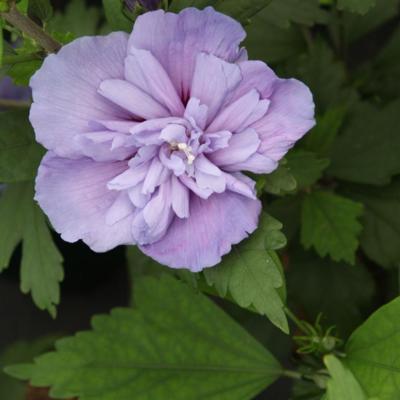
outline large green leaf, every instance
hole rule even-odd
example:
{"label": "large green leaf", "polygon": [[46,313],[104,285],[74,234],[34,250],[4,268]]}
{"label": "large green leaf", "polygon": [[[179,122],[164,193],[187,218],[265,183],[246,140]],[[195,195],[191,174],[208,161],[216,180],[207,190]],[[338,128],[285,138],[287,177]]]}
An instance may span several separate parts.
{"label": "large green leaf", "polygon": [[400,266],[400,181],[398,179],[390,185],[385,187],[376,187],[357,185],[353,185],[348,188],[345,193],[354,199],[364,204],[365,210],[363,218],[363,231],[360,239],[360,243],[364,251],[370,259],[385,267],[395,267]]}
{"label": "large green leaf", "polygon": [[400,99],[380,109],[368,103],[361,103],[355,108],[350,120],[343,132],[337,139],[333,148],[331,164],[328,171],[331,175],[344,180],[359,183],[375,184],[380,185],[389,183],[393,175],[400,173],[400,137],[399,133],[400,119]]}
{"label": "large green leaf", "polygon": [[43,149],[40,145],[36,143],[33,131],[28,120],[28,113],[25,111],[13,111],[9,112],[4,112],[0,113],[0,182],[15,182],[27,180],[34,178],[40,161],[44,153]]}
{"label": "large green leaf", "polygon": [[375,292],[374,281],[367,269],[361,263],[353,266],[343,263],[337,263],[327,259],[322,259],[313,252],[305,251],[299,248],[295,248],[290,252],[289,263],[286,273],[289,297],[291,301],[303,310],[308,320],[314,321],[321,312],[323,316],[322,322],[326,327],[335,325],[340,337],[347,337],[364,319],[365,315],[371,307]]}
{"label": "large green leaf", "polygon": [[302,213],[301,241],[306,249],[313,247],[322,258],[329,254],[332,259],[336,261],[343,260],[353,264],[355,260],[355,253],[359,245],[358,236],[363,228],[358,220],[363,211],[362,205],[351,200],[326,191],[315,191],[306,195],[303,202]]}
{"label": "large green leaf", "polygon": [[400,298],[397,298],[377,311],[362,325],[353,333],[347,344],[345,351],[347,353],[346,364],[351,370],[368,396],[379,398],[379,400],[395,400],[400,399]]}
{"label": "large green leaf", "polygon": [[350,370],[337,358],[333,355],[328,355],[324,357],[324,362],[331,376],[327,384],[327,395],[326,400],[342,400],[346,399],[357,400],[368,400],[362,388]]}
{"label": "large green leaf", "polygon": [[233,247],[231,252],[226,256],[218,266],[203,271],[208,284],[215,287],[220,296],[224,297],[229,293],[237,304],[243,307],[254,307],[256,311],[267,316],[271,322],[285,332],[288,332],[288,326],[284,311],[284,279],[282,273],[282,268],[279,258],[274,250],[280,248],[285,245],[285,238],[280,231],[282,224],[268,215],[262,215],[258,230],[251,237],[240,244]]}
{"label": "large green leaf", "polygon": [[107,21],[110,26],[111,30],[125,31],[130,33],[133,27],[133,23],[126,18],[122,11],[122,5],[123,5],[121,0],[103,0],[103,5]]}
{"label": "large green leaf", "polygon": [[353,12],[361,14],[366,14],[369,10],[375,6],[377,1],[375,0],[338,0],[338,5],[339,9],[344,9]]}
{"label": "large green leaf", "polygon": [[160,280],[149,278],[141,278],[135,285],[137,310],[119,309],[113,311],[110,316],[98,316],[93,319],[93,330],[57,342],[55,352],[37,358],[34,365],[24,365],[7,368],[7,373],[23,379],[30,379],[33,386],[51,386],[51,396],[64,398],[77,396],[81,400],[163,399],[172,397],[176,400],[199,399],[238,400],[252,399],[256,394],[274,381],[280,375],[280,366],[270,353],[212,302],[203,295],[195,292],[188,286],[168,276],[163,276]]}
{"label": "large green leaf", "polygon": [[42,310],[47,309],[54,317],[56,313],[56,306],[59,302],[60,294],[59,284],[63,277],[62,258],[53,241],[44,216],[33,200],[33,192],[31,183],[22,183],[20,184],[10,185],[0,199],[0,217],[1,221],[0,236],[0,269],[7,267],[11,256],[18,243],[22,241],[21,284],[21,290],[25,293],[31,292],[35,304]]}
{"label": "large green leaf", "polygon": [[315,153],[299,149],[293,149],[286,157],[290,171],[297,183],[297,190],[311,186],[321,178],[324,170],[329,166],[329,159],[318,157]]}

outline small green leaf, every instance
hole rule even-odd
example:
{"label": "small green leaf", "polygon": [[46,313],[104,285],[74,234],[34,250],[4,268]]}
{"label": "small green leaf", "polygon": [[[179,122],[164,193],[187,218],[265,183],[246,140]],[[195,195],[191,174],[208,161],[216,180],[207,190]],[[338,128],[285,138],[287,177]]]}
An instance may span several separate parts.
{"label": "small green leaf", "polygon": [[245,22],[252,17],[268,6],[273,0],[254,0],[250,1],[246,0],[219,0],[216,4],[216,9],[221,12],[227,14],[240,21]]}
{"label": "small green leaf", "polygon": [[278,221],[267,215],[262,215],[258,230],[251,237],[240,244],[233,247],[231,253],[224,257],[222,261],[218,266],[204,270],[204,275],[208,284],[215,287],[220,296],[224,297],[229,293],[235,302],[240,306],[246,308],[252,306],[258,313],[266,315],[271,321],[275,325],[283,331],[288,333],[288,326],[285,314],[283,310],[285,297],[285,284],[280,260],[274,250],[282,247],[285,243],[284,239],[280,230],[283,226]]}
{"label": "small green leaf", "polygon": [[13,376],[29,378],[33,386],[51,386],[50,396],[57,398],[77,397],[81,400],[142,399],[165,399],[173,395],[174,400],[200,399],[249,400],[275,380],[280,375],[281,367],[270,353],[211,301],[201,294],[195,292],[188,286],[168,276],[163,276],[160,280],[149,278],[139,279],[135,287],[137,309],[116,309],[108,316],[96,316],[92,322],[93,330],[56,342],[56,351],[37,358],[30,368],[25,365],[6,368]]}
{"label": "small green leaf", "polygon": [[327,384],[327,400],[342,400],[346,399],[357,400],[368,400],[362,388],[350,370],[337,358],[333,355],[328,355],[324,357],[324,362],[331,376]]}
{"label": "small green leaf", "polygon": [[319,158],[315,153],[299,149],[291,150],[286,157],[290,171],[292,175],[297,183],[297,190],[311,186],[321,178],[324,170],[328,167],[330,160],[325,158]]}
{"label": "small green leaf", "polygon": [[21,183],[19,184],[9,185],[0,198],[0,217],[2,222],[0,232],[0,271],[8,266],[12,253],[19,242],[23,241],[21,269],[21,290],[25,293],[31,292],[35,304],[42,310],[47,309],[51,315],[55,316],[56,310],[55,305],[59,303],[59,282],[63,279],[62,258],[54,244],[43,214],[33,200],[33,189],[31,183]]}
{"label": "small green leaf", "polygon": [[297,184],[296,180],[293,175],[290,167],[288,164],[287,160],[283,160],[277,169],[264,177],[264,190],[269,193],[277,195],[282,195],[293,192],[297,189]]}
{"label": "small green leaf", "polygon": [[315,191],[305,196],[302,209],[301,242],[306,249],[313,247],[322,258],[329,254],[332,259],[336,261],[344,260],[352,264],[355,262],[355,253],[359,245],[358,236],[363,228],[357,219],[362,215],[363,209],[362,204],[353,201],[329,192],[319,191]]}
{"label": "small green leaf", "polygon": [[398,179],[390,185],[385,187],[377,187],[357,185],[352,185],[346,189],[345,194],[357,201],[363,203],[365,208],[365,212],[363,218],[363,231],[360,240],[360,244],[367,256],[378,264],[388,268],[393,267],[398,267],[400,263],[400,182]]}
{"label": "small green leaf", "polygon": [[381,185],[389,183],[392,176],[400,173],[400,136],[397,131],[400,124],[400,99],[380,109],[368,103],[361,103],[354,110],[349,122],[342,133],[337,139],[333,148],[331,164],[328,170],[329,174],[341,179],[357,183],[363,183]]}
{"label": "small green leaf", "polygon": [[3,60],[4,46],[3,29],[4,25],[4,21],[0,18],[0,68],[3,64]]}
{"label": "small green leaf", "polygon": [[363,324],[352,334],[346,346],[345,351],[347,355],[345,363],[350,369],[366,393],[370,397],[375,397],[381,400],[394,400],[400,398],[400,297],[399,297],[379,309]]}
{"label": "small green leaf", "polygon": [[56,317],[56,306],[60,300],[60,292],[59,283],[63,280],[64,276],[62,264],[63,259],[53,241],[44,216],[35,202],[31,207],[28,208],[25,222],[23,240],[23,254],[21,266],[21,289],[23,293],[27,293],[31,292],[33,300],[39,309],[43,310],[47,309],[52,316]]}
{"label": "small green leaf", "polygon": [[44,153],[43,149],[35,140],[34,134],[28,119],[28,111],[11,111],[0,113],[0,181],[9,183],[33,179],[36,175],[37,168]]}
{"label": "small green leaf", "polygon": [[133,28],[133,23],[126,18],[122,11],[122,7],[123,5],[121,0],[103,0],[103,5],[107,21],[110,26],[111,30],[125,31],[130,33]]}
{"label": "small green leaf", "polygon": [[17,63],[12,66],[7,70],[7,74],[12,78],[14,83],[21,86],[29,86],[30,79],[36,71],[40,68],[42,64],[42,60],[34,60],[18,63]]}
{"label": "small green leaf", "polygon": [[363,15],[367,13],[371,8],[375,7],[376,3],[376,0],[338,0],[338,8],[344,10],[342,9],[347,10],[352,12],[361,14]]}

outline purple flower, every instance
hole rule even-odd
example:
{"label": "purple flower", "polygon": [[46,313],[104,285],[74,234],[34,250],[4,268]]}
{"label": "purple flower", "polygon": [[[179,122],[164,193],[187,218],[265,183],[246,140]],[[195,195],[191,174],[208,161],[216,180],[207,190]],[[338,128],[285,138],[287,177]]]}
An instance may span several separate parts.
{"label": "purple flower", "polygon": [[261,208],[254,191],[254,182],[242,172],[269,173],[276,168],[280,159],[314,124],[314,106],[311,93],[305,85],[294,79],[280,80],[266,64],[256,61],[247,61],[247,52],[238,46],[246,35],[238,22],[209,8],[202,11],[190,7],[178,15],[161,11],[150,12],[138,18],[131,35],[117,32],[104,37],[83,37],[63,47],[57,55],[50,55],[31,81],[34,101],[30,117],[38,139],[49,151],[41,163],[36,182],[36,199],[64,240],[71,242],[81,239],[95,251],[102,252],[122,244],[137,244],[143,252],[160,262],[174,268],[186,268],[195,271],[216,265],[229,250],[256,229]]}

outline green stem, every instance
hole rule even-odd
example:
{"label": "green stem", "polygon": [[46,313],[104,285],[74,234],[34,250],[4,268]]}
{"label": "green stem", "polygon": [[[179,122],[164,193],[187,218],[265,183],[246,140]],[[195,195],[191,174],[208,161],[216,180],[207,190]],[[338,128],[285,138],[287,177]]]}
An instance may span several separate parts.
{"label": "green stem", "polygon": [[61,44],[59,43],[50,36],[38,25],[28,17],[18,11],[13,1],[10,7],[9,11],[7,12],[0,13],[1,17],[10,24],[22,31],[25,34],[36,41],[39,45],[49,53],[53,53],[58,51],[61,47]]}
{"label": "green stem", "polygon": [[303,380],[304,378],[302,374],[296,371],[288,370],[283,370],[282,372],[282,376],[283,376],[293,379],[299,380]]}
{"label": "green stem", "polygon": [[42,58],[41,57],[40,53],[32,53],[30,54],[23,54],[7,55],[3,56],[2,64],[5,65],[11,65],[24,62],[36,60],[40,60]]}
{"label": "green stem", "polygon": [[303,323],[289,308],[285,307],[284,306],[284,311],[289,318],[298,328],[301,331],[307,335],[311,334],[310,333]]}
{"label": "green stem", "polygon": [[31,103],[26,101],[21,101],[6,99],[0,99],[0,108],[23,108],[21,109],[29,108],[31,105]]}

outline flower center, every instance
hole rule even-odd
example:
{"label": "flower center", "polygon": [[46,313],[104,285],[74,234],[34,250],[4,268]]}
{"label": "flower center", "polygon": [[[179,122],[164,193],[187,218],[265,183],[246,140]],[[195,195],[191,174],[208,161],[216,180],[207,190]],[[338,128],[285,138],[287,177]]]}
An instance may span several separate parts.
{"label": "flower center", "polygon": [[188,144],[183,142],[177,143],[174,142],[170,144],[171,150],[175,150],[182,151],[185,155],[187,159],[187,161],[189,165],[192,165],[195,159],[195,156],[192,151],[193,151],[192,147],[187,145]]}

